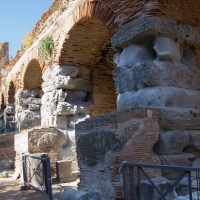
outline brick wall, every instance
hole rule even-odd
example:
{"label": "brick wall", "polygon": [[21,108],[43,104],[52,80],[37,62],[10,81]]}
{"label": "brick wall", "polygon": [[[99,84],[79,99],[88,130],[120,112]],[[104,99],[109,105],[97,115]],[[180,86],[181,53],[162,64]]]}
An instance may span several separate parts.
{"label": "brick wall", "polygon": [[[153,147],[158,139],[159,131],[158,119],[159,117],[159,109],[137,108],[135,109],[127,110],[119,112],[115,112],[90,118],[76,125],[77,156],[80,169],[80,179],[79,188],[88,191],[97,192],[101,194],[103,199],[122,199],[123,196],[122,191],[122,177],[121,172],[119,173],[122,161],[149,163],[152,164],[160,164],[157,158],[153,156]],[[146,171],[151,178],[160,176],[160,172],[153,170]],[[147,112],[148,110],[152,111],[152,117],[147,117]]]}

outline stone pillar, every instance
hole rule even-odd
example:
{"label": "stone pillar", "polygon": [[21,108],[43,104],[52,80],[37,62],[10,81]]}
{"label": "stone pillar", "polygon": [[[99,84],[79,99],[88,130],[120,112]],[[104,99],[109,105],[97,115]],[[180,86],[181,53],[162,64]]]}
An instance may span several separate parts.
{"label": "stone pillar", "polygon": [[40,126],[41,124],[41,114],[40,110],[41,104],[41,98],[43,94],[42,90],[38,88],[33,88],[35,89],[25,90],[18,90],[15,96],[16,102],[15,114],[16,124],[17,129],[20,133],[23,130],[32,128],[36,126]]}
{"label": "stone pillar", "polygon": [[[156,107],[161,109],[159,122],[160,128],[160,135],[159,140],[154,147],[154,152],[159,156],[161,164],[178,165],[185,165],[190,166],[192,161],[200,154],[196,153],[200,150],[200,143],[197,139],[200,135],[200,90],[200,64],[196,57],[198,53],[198,46],[200,43],[200,29],[186,24],[181,24],[168,19],[157,17],[143,17],[132,21],[121,27],[114,35],[111,40],[112,44],[116,50],[116,54],[114,60],[117,66],[113,73],[117,94],[118,92],[117,106],[118,110],[122,110],[137,107]],[[166,178],[175,178],[179,174],[166,174]]]}
{"label": "stone pillar", "polygon": [[57,177],[59,181],[59,182],[63,183],[64,182],[69,182],[74,181],[74,177],[72,175],[72,171],[71,167],[72,161],[70,160],[64,160],[62,161],[57,161],[56,164],[57,173]]}
{"label": "stone pillar", "polygon": [[87,98],[91,90],[91,72],[87,67],[66,66],[54,65],[48,68],[47,68],[42,77],[44,81],[42,85],[42,89],[44,92],[42,99],[41,114],[42,120],[41,122],[42,126],[58,126],[58,143],[59,147],[58,152],[58,156],[59,160],[72,160],[72,170],[77,171],[76,147],[75,146],[75,124],[86,119],[89,115],[89,105],[90,103]]}

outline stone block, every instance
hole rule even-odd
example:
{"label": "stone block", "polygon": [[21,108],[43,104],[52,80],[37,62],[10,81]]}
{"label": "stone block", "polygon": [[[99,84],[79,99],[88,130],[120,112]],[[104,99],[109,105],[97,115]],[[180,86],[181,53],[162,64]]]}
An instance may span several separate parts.
{"label": "stone block", "polygon": [[33,89],[29,92],[31,93],[31,97],[35,98],[39,97],[39,89],[35,88],[37,89]]}
{"label": "stone block", "polygon": [[69,139],[68,132],[69,131],[65,130],[58,129],[58,147],[63,147],[67,145],[68,139]]}
{"label": "stone block", "polygon": [[[150,180],[144,180],[146,181],[141,181],[141,200],[155,200],[160,198],[160,194],[158,193],[154,187],[149,181]],[[151,179],[151,180],[157,188],[161,193],[162,194],[164,194],[168,188],[172,185],[170,181],[163,177],[157,177],[159,178],[155,178]],[[165,198],[167,200],[171,200],[175,198],[173,189]]]}
{"label": "stone block", "polygon": [[68,188],[66,188],[62,194],[61,196],[61,200],[101,200],[101,198],[99,194],[95,193],[87,192],[79,190]]}
{"label": "stone block", "polygon": [[6,131],[15,131],[16,123],[12,121],[6,121],[5,124]]}
{"label": "stone block", "polygon": [[72,172],[71,165],[72,161],[70,160],[64,160],[62,161],[58,161],[56,162],[57,174],[57,179],[58,179],[60,183],[64,183],[74,181],[74,177],[72,176]]}
{"label": "stone block", "polygon": [[188,44],[192,45],[199,44],[200,42],[200,36],[199,29],[198,27],[194,27],[190,25],[177,23],[176,21],[170,19],[154,16],[149,16],[147,17],[141,17],[133,20],[120,27],[112,37],[111,42],[114,47],[120,47],[127,46],[131,43],[146,39],[151,39],[157,36],[162,37],[168,37],[175,40],[176,39],[181,40],[181,39],[185,40]]}
{"label": "stone block", "polygon": [[[158,156],[162,165],[181,166],[187,166],[187,167],[191,166],[192,162],[195,158],[195,155],[190,153],[184,153],[180,154],[170,155],[166,155]],[[162,173],[165,178],[170,179],[175,179],[183,172],[179,171],[165,170],[162,170]]]}
{"label": "stone block", "polygon": [[15,110],[14,112],[14,106],[7,106],[4,111],[4,113],[6,113],[8,115],[14,115]]}
{"label": "stone block", "polygon": [[68,119],[68,117],[66,116],[59,116],[61,115],[57,116],[57,125],[59,129],[67,129],[68,127],[68,122],[69,124]]}
{"label": "stone block", "polygon": [[162,131],[159,136],[158,142],[156,143],[154,147],[154,151],[156,154],[163,155],[163,154],[167,155],[174,154],[178,154],[182,153],[183,149],[187,146],[189,145],[189,135],[188,131],[182,130],[178,130],[174,131]]}
{"label": "stone block", "polygon": [[86,80],[89,80],[90,82],[91,78],[91,69],[89,67],[81,66],[80,65],[79,71],[77,77],[80,77]]}
{"label": "stone block", "polygon": [[153,51],[152,44],[149,42],[145,43],[138,43],[130,44],[129,46],[125,47],[124,47],[122,52],[119,56],[119,62],[117,65],[117,67],[131,67],[145,61],[146,60],[153,60]]}
{"label": "stone block", "polygon": [[29,90],[18,90],[17,95],[18,98],[27,98],[31,97],[31,91]]}
{"label": "stone block", "polygon": [[171,61],[175,61],[179,63],[180,63],[181,59],[180,46],[180,44],[169,38],[165,37],[156,37],[155,41],[154,42],[154,47],[153,47],[156,52],[157,56],[157,60],[162,61],[166,61],[164,60]]}
{"label": "stone block", "polygon": [[41,99],[40,98],[36,98],[31,97],[27,98],[19,98],[18,100],[18,104],[21,106],[25,106],[30,104],[34,104],[41,105]]}
{"label": "stone block", "polygon": [[161,108],[160,110],[160,114],[159,123],[160,127],[165,130],[200,130],[200,122],[199,124],[200,118],[200,111],[199,109],[189,108]]}
{"label": "stone block", "polygon": [[56,113],[58,115],[67,115],[67,116],[71,115],[75,115],[77,110],[77,106],[75,105],[70,104],[66,102],[59,102],[57,106]]}
{"label": "stone block", "polygon": [[79,78],[75,78],[74,81],[75,87],[73,89],[75,90],[79,90],[89,92],[91,91],[92,87],[91,81],[85,79]]}
{"label": "stone block", "polygon": [[17,128],[19,132],[23,130],[30,129],[36,126],[40,126],[41,125],[41,121],[39,120],[33,120],[35,121],[31,121],[21,122],[17,123]]}
{"label": "stone block", "polygon": [[40,105],[34,104],[29,104],[28,106],[30,111],[35,111],[40,110]]}
{"label": "stone block", "polygon": [[38,139],[38,146],[40,149],[53,148],[57,143],[57,134],[51,133],[47,133],[43,135],[42,136],[42,137]]}
{"label": "stone block", "polygon": [[137,91],[128,91],[118,95],[117,102],[117,106],[118,110],[121,110],[129,108],[138,107],[142,106],[143,107],[169,107],[190,108],[200,108],[200,101],[199,103],[200,95],[200,91],[198,91],[190,89],[186,89],[171,87],[152,87],[148,88],[144,88]]}
{"label": "stone block", "polygon": [[86,100],[87,92],[83,91],[74,91],[68,90],[66,91],[67,95],[66,100],[67,102],[82,101],[84,102]]}
{"label": "stone block", "polygon": [[189,136],[189,142],[188,146],[184,149],[184,152],[189,152],[187,153],[196,152],[200,151],[200,143],[199,139],[200,135],[200,130],[190,130],[189,132],[188,130]]}
{"label": "stone block", "polygon": [[37,121],[41,119],[41,116],[40,111],[32,111],[26,110],[23,112],[19,113],[18,117],[18,121],[21,122],[26,122]]}
{"label": "stone block", "polygon": [[88,117],[89,119],[89,115],[76,115],[74,116],[70,116],[69,121],[69,128],[74,129],[75,129],[75,125],[82,121],[85,121]]}

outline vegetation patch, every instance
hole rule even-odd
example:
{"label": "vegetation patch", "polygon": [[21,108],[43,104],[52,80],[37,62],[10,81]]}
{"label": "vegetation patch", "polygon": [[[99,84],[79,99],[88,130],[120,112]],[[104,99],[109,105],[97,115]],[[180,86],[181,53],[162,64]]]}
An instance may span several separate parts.
{"label": "vegetation patch", "polygon": [[54,42],[52,36],[47,36],[43,38],[40,42],[38,49],[38,55],[41,61],[42,60],[49,60],[51,58],[52,52],[54,49]]}

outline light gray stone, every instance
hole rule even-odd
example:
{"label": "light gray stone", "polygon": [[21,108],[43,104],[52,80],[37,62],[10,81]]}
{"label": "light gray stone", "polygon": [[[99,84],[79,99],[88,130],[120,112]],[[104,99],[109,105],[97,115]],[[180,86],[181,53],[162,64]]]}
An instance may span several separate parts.
{"label": "light gray stone", "polygon": [[8,114],[9,115],[14,115],[14,111],[15,113],[14,108],[13,106],[7,106],[4,111],[4,113]]}
{"label": "light gray stone", "polygon": [[60,130],[61,129],[67,129],[68,127],[68,117],[64,115],[65,116],[59,116],[61,115],[57,116],[57,124]]}
{"label": "light gray stone", "polygon": [[77,106],[75,105],[69,104],[71,103],[63,102],[59,102],[57,106],[56,113],[54,114],[61,115],[68,115],[66,116],[71,115],[75,115],[77,111]]}
{"label": "light gray stone", "polygon": [[79,190],[68,188],[66,188],[61,196],[61,200],[99,200],[101,199],[99,195],[94,193],[91,193]]}
{"label": "light gray stone", "polygon": [[24,106],[30,104],[34,104],[41,105],[41,99],[39,98],[34,98],[30,97],[28,98],[19,98],[17,103],[21,106]]}
{"label": "light gray stone", "polygon": [[[141,181],[140,185],[141,187],[141,200],[154,200],[159,199],[160,195],[159,194],[155,189],[153,185],[148,181],[150,180],[144,180],[146,181]],[[162,194],[164,194],[171,185],[172,185],[170,181],[163,177],[157,177],[159,178],[155,178],[151,179],[151,180],[157,188],[161,193]],[[165,196],[165,199],[167,200],[171,200],[175,198],[173,189],[169,194]]]}
{"label": "light gray stone", "polygon": [[[191,166],[192,162],[195,158],[195,155],[190,153],[181,153],[183,154],[168,155],[164,155],[158,156],[162,165],[179,166]],[[170,179],[175,179],[183,172],[181,171],[164,170],[163,171],[162,169],[162,173],[165,178]]]}
{"label": "light gray stone", "polygon": [[180,44],[169,38],[165,37],[156,37],[154,44],[154,47],[153,47],[156,52],[157,56],[157,60],[162,61],[175,61],[179,63],[180,63],[181,59],[180,46]]}
{"label": "light gray stone", "polygon": [[187,153],[196,152],[200,150],[200,143],[199,139],[200,135],[200,130],[190,130],[189,132],[188,130],[189,136],[189,142],[188,146],[184,149],[184,152],[189,152]]}
{"label": "light gray stone", "polygon": [[40,110],[40,105],[33,104],[29,104],[28,106],[30,111],[33,111]]}
{"label": "light gray stone", "polygon": [[41,120],[35,120],[33,121],[23,122],[19,122],[16,124],[17,128],[17,129],[20,133],[22,130],[25,130],[33,128],[37,126],[41,126]]}
{"label": "light gray stone", "polygon": [[62,147],[66,146],[68,141],[69,135],[68,137],[68,132],[69,131],[65,130],[58,129],[58,146],[59,148]]}
{"label": "light gray stone", "polygon": [[163,155],[163,154],[167,155],[174,154],[178,154],[182,153],[183,149],[187,146],[188,146],[189,142],[189,135],[188,131],[182,130],[178,130],[176,131],[162,131],[159,136],[158,142],[156,143],[154,147],[154,151],[156,154]]}
{"label": "light gray stone", "polygon": [[192,69],[195,65],[196,67],[196,57],[192,50],[187,46],[185,45],[183,48],[182,52],[182,56],[181,63],[187,66]]}
{"label": "light gray stone", "polygon": [[190,108],[200,108],[200,92],[195,90],[190,89],[186,89],[171,87],[153,87],[149,88],[146,88],[138,90],[137,92],[133,91],[128,91],[118,95],[117,102],[117,106],[118,110],[119,110],[136,107],[140,106],[145,107],[169,107]]}
{"label": "light gray stone", "polygon": [[29,90],[18,90],[16,94],[17,97],[20,98],[27,98],[31,97],[31,91]]}
{"label": "light gray stone", "polygon": [[139,43],[131,44],[128,46],[123,48],[123,50],[121,54],[120,53],[119,61],[117,67],[131,67],[147,60],[153,60],[153,51],[152,44],[149,42],[145,42],[147,43]]}
{"label": "light gray stone", "polygon": [[76,115],[74,116],[70,116],[69,121],[69,128],[74,129],[76,124],[82,121],[85,121],[88,117],[89,119],[89,115]]}
{"label": "light gray stone", "polygon": [[161,107],[160,112],[159,124],[162,129],[169,130],[200,130],[200,122],[199,124],[200,118],[200,111],[199,109],[189,108],[162,108]]}
{"label": "light gray stone", "polygon": [[186,66],[176,62],[165,61],[163,62],[156,61],[150,62],[152,61],[148,61],[146,62],[141,64],[142,71],[142,75],[141,79],[146,85],[150,87],[155,86],[170,86],[182,88],[193,88],[192,86],[193,76],[194,76],[196,72],[194,73]]}
{"label": "light gray stone", "polygon": [[41,116],[40,111],[31,111],[27,110],[18,114],[18,121],[21,122],[28,122],[33,121],[37,120],[36,121],[41,119]]}
{"label": "light gray stone", "polygon": [[89,67],[81,66],[79,69],[79,73],[78,73],[77,77],[80,77],[86,80],[89,80],[90,82],[91,78],[91,69]]}

